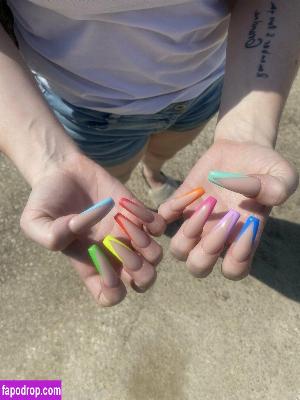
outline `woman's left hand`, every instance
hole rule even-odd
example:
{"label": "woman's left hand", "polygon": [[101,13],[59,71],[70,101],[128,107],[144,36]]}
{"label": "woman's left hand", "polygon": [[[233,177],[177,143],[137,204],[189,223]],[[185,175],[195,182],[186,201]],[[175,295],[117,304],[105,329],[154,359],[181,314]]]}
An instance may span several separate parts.
{"label": "woman's left hand", "polygon": [[[183,216],[188,217],[171,241],[171,250],[175,257],[181,260],[186,260],[188,270],[196,277],[206,277],[212,270],[216,262],[226,246],[227,250],[222,265],[222,272],[225,277],[235,280],[245,277],[249,272],[253,257],[272,206],[282,204],[296,189],[298,185],[298,174],[294,167],[271,147],[260,145],[250,142],[245,143],[224,139],[219,139],[211,147],[198,161],[174,195],[159,207],[159,214],[169,223]],[[188,194],[198,187],[204,187],[205,195],[198,201],[188,204],[198,194]],[[212,183],[208,181],[209,172],[217,170],[236,174],[232,175],[216,173],[210,174]]]}

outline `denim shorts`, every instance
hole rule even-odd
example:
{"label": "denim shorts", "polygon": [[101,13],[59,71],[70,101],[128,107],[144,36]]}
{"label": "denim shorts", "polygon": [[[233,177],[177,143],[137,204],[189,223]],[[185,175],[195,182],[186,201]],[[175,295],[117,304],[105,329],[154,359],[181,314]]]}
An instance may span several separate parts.
{"label": "denim shorts", "polygon": [[223,75],[209,86],[204,92],[194,99],[170,104],[170,105],[158,112],[153,114],[121,115],[93,110],[72,105],[51,91],[38,80],[39,86],[46,100],[65,129],[75,142],[83,153],[104,167],[108,167],[121,164],[134,157],[146,144],[150,135],[167,130],[175,131],[179,134],[200,126],[211,118],[219,109],[223,80]]}

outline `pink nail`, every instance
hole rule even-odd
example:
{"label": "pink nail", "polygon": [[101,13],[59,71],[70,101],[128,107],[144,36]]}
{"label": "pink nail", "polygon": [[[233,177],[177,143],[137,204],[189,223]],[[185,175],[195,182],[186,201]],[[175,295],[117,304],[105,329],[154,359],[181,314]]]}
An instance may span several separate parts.
{"label": "pink nail", "polygon": [[191,217],[187,222],[183,230],[184,235],[189,238],[194,238],[200,235],[207,220],[211,214],[217,202],[215,198],[211,196],[207,198],[198,205],[195,211]]}

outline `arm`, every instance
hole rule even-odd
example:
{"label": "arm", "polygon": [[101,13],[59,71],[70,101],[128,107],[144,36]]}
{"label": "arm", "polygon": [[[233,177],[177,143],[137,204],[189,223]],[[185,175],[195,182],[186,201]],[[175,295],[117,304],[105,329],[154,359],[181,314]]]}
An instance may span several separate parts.
{"label": "arm", "polygon": [[[272,206],[281,204],[296,190],[298,183],[298,174],[294,167],[273,149],[276,139],[281,114],[298,67],[300,44],[300,0],[291,0],[287,2],[279,0],[237,0],[232,10],[228,42],[225,79],[214,143],[198,160],[175,195],[181,195],[203,185],[208,195],[206,200],[200,204],[196,212],[192,213],[190,208],[187,215],[193,215],[186,220],[171,241],[171,250],[175,256],[181,260],[186,260],[187,268],[195,277],[206,277],[212,270],[219,256],[226,250],[222,265],[222,272],[225,277],[235,280],[245,277],[249,272],[254,254],[259,242],[267,218]],[[160,206],[159,212],[168,222],[173,219],[172,205],[171,200]]]}
{"label": "arm", "polygon": [[31,73],[22,58],[18,50],[1,26],[0,27],[0,145],[0,150],[11,159],[31,186],[43,175],[55,165],[63,161],[72,153],[79,153],[77,147],[67,135],[59,122],[46,103]]}
{"label": "arm", "polygon": [[283,1],[279,0],[255,0],[251,1],[237,0],[233,8],[229,31],[225,79],[221,104],[215,139],[228,139],[238,141],[250,141],[260,144],[273,146],[275,143],[281,114],[292,83],[299,66],[300,44],[300,2],[296,0]]}
{"label": "arm", "polygon": [[[111,176],[99,165],[84,155],[68,136],[46,103],[33,77],[13,43],[0,26],[0,150],[10,158],[20,171],[32,188],[30,195],[20,220],[21,228],[28,237],[50,250],[61,251],[66,255],[94,297],[102,306],[118,304],[126,295],[125,281],[139,291],[144,291],[154,283],[156,276],[155,266],[161,258],[161,247],[143,231],[137,228],[135,234],[147,240],[150,244],[137,251],[145,256],[142,258],[126,247],[127,251],[126,272],[117,259],[110,262],[101,256],[100,250],[96,253],[97,261],[102,266],[98,273],[92,265],[87,252],[88,248],[110,234],[127,239],[114,223],[114,219],[109,215],[102,221],[113,204],[112,197],[118,202],[120,198],[135,198],[120,182]],[[164,221],[157,216],[153,216],[152,228],[158,235],[164,228]],[[91,204],[96,204],[96,208],[90,208]],[[135,262],[135,269],[131,266],[131,262]],[[147,213],[141,204],[141,211]]]}

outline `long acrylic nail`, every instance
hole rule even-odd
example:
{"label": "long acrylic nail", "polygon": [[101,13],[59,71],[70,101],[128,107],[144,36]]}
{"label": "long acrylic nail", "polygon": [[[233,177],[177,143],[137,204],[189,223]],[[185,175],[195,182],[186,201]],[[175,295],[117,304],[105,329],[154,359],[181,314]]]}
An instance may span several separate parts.
{"label": "long acrylic nail", "polygon": [[121,206],[143,221],[147,223],[150,223],[154,221],[154,217],[152,212],[141,205],[133,201],[126,198],[121,198],[119,202],[120,206]]}
{"label": "long acrylic nail", "polygon": [[193,214],[190,218],[186,223],[183,229],[183,232],[185,236],[192,239],[200,235],[207,220],[211,214],[217,202],[216,198],[210,196],[203,200],[200,204],[195,210]]}
{"label": "long acrylic nail", "polygon": [[236,223],[240,216],[240,215],[236,210],[231,210],[225,214],[225,215],[217,224],[202,240],[201,246],[205,252],[212,255],[222,251],[223,248],[229,235]]}
{"label": "long acrylic nail", "polygon": [[103,241],[104,246],[126,267],[133,270],[139,270],[142,266],[142,257],[137,254],[130,248],[125,244],[111,235],[107,235]]}
{"label": "long acrylic nail", "polygon": [[174,211],[180,211],[202,196],[205,192],[205,190],[201,187],[199,187],[189,192],[179,196],[171,200],[170,205],[171,209]]}
{"label": "long acrylic nail", "polygon": [[106,286],[111,288],[116,287],[119,285],[119,278],[117,274],[111,265],[109,261],[102,251],[101,250],[96,244],[94,244],[88,248],[88,253],[91,259],[93,264],[98,272],[102,278],[104,283]]}
{"label": "long acrylic nail", "polygon": [[114,201],[111,197],[106,199],[102,200],[81,213],[73,217],[69,222],[69,227],[73,233],[79,233],[82,229],[86,229],[94,225],[106,216],[113,207],[114,205]]}
{"label": "long acrylic nail", "polygon": [[147,247],[150,243],[151,242],[151,238],[142,230],[134,223],[122,214],[121,213],[117,213],[114,217],[114,218],[120,227],[123,231],[129,238],[129,239],[137,245],[137,247],[143,248]]}
{"label": "long acrylic nail", "polygon": [[112,208],[114,205],[114,200],[110,197],[102,200],[83,211],[80,215],[86,214],[91,212],[92,211],[101,207],[108,206]]}
{"label": "long acrylic nail", "polygon": [[257,196],[260,190],[261,186],[260,182],[257,178],[239,173],[235,173],[218,171],[210,171],[208,178],[209,181],[219,186],[235,192],[240,193],[244,195],[249,197],[253,197]]}
{"label": "long acrylic nail", "polygon": [[255,240],[260,223],[259,219],[253,216],[249,216],[232,246],[233,246],[232,251],[232,255],[237,261],[242,262],[248,259],[251,253]]}

